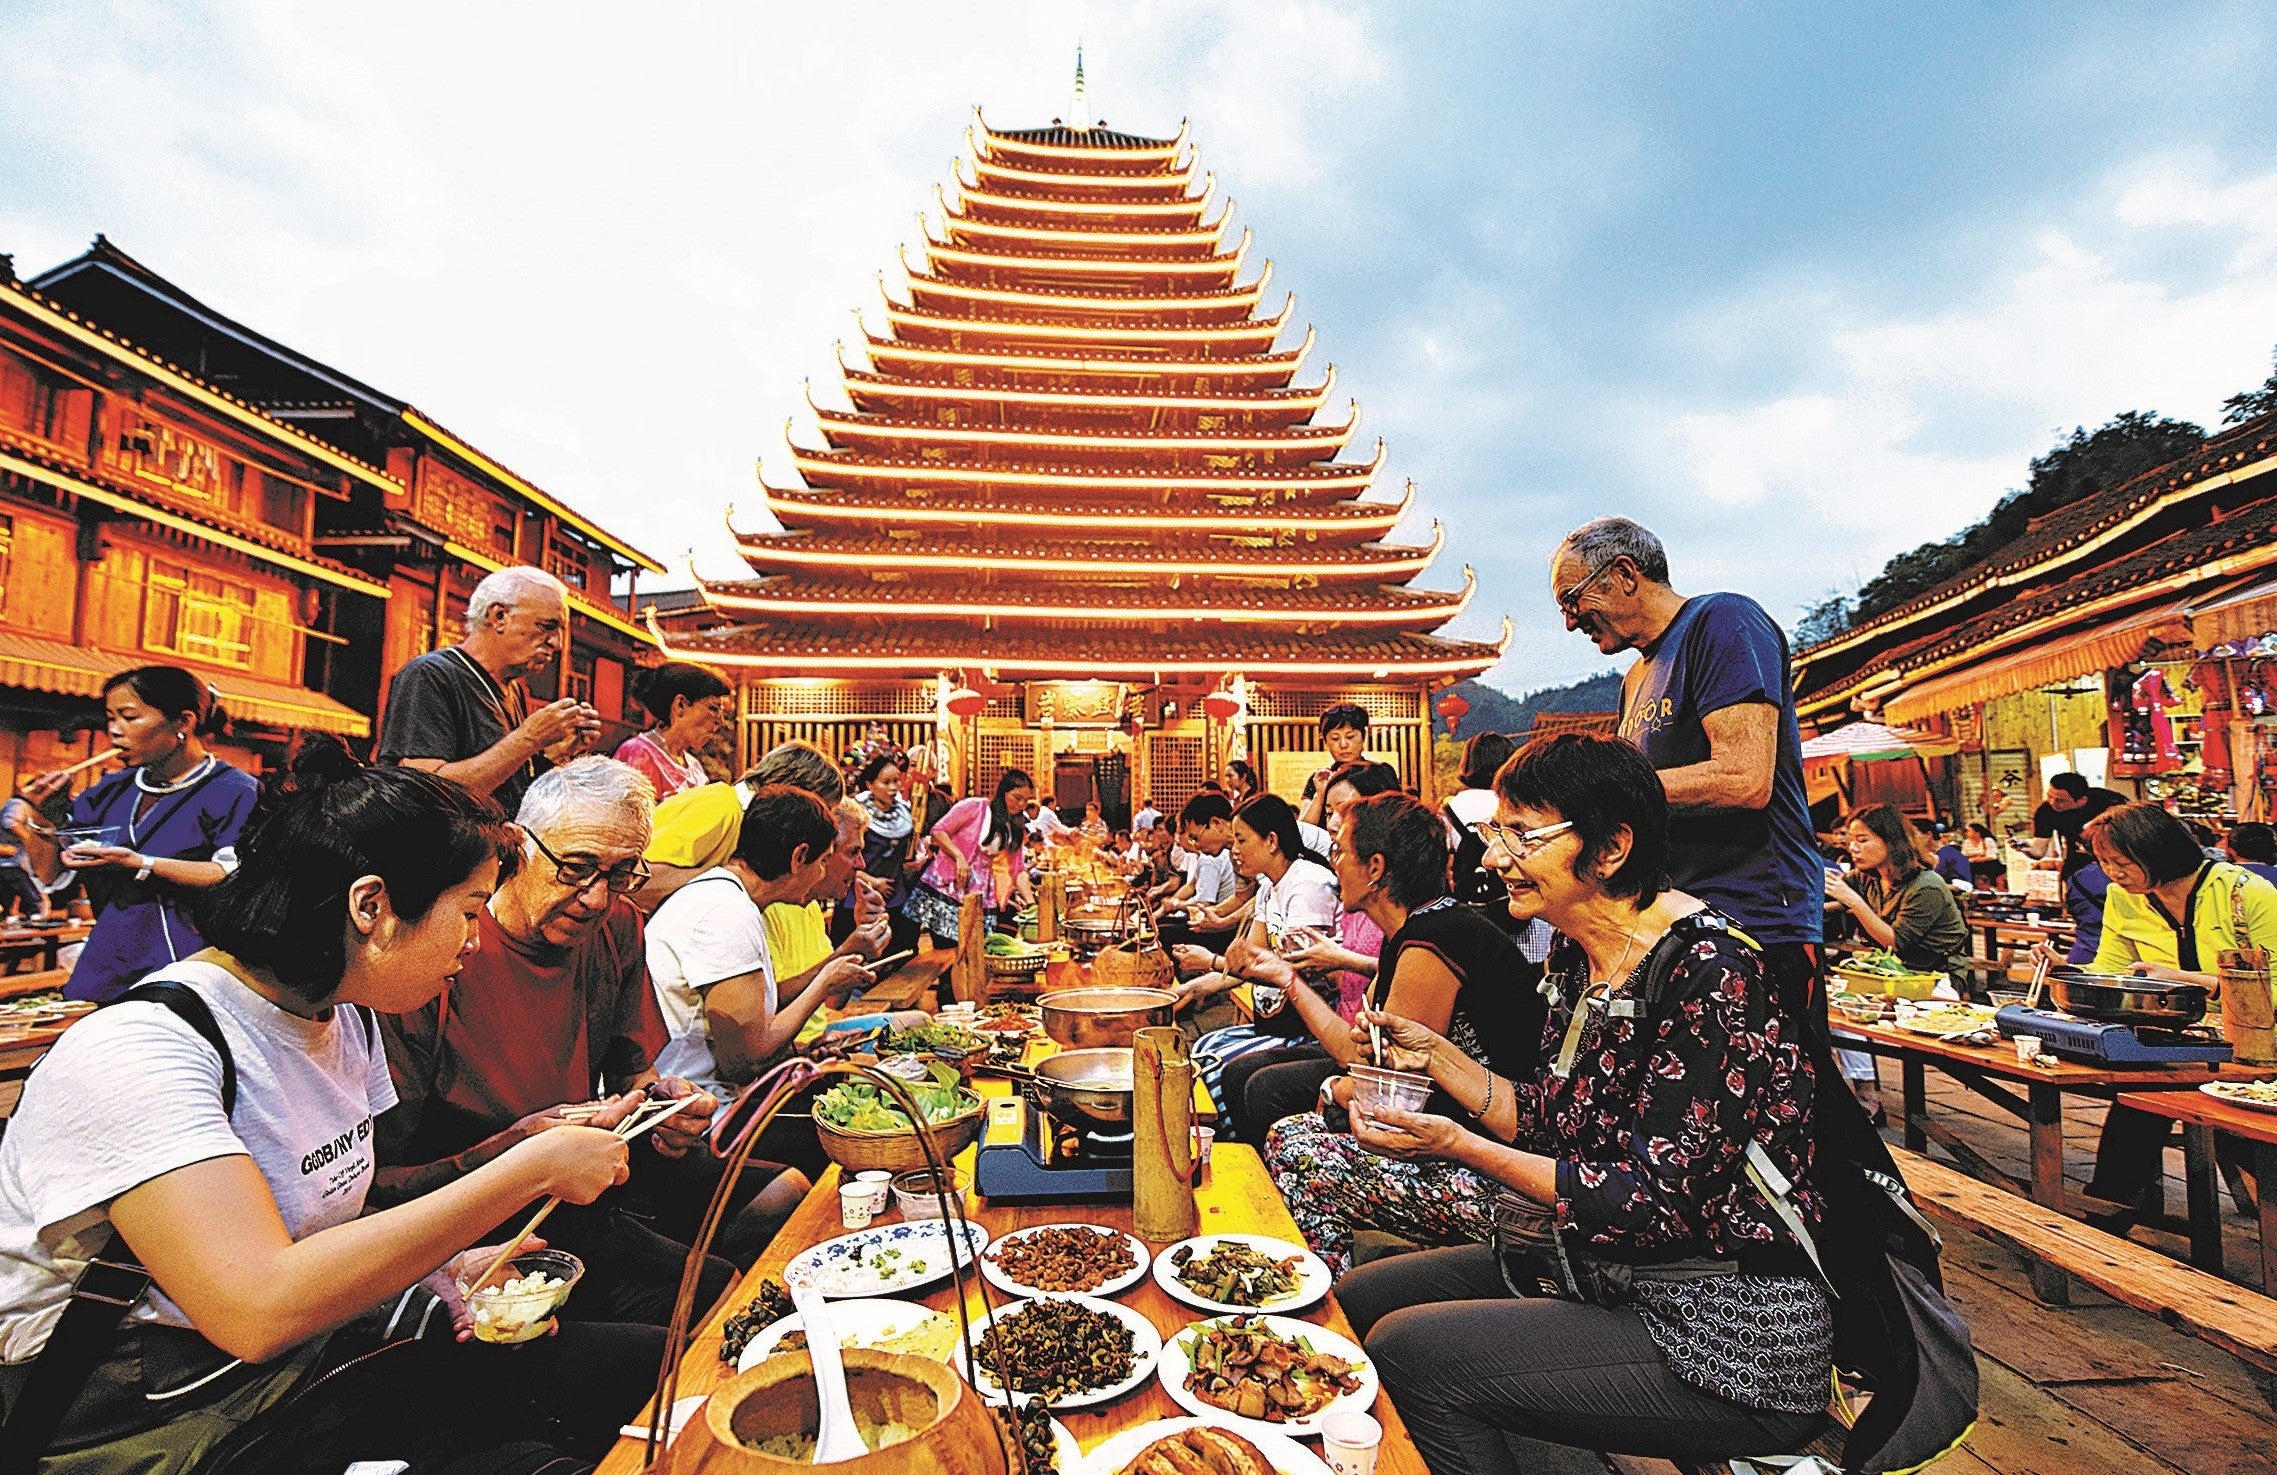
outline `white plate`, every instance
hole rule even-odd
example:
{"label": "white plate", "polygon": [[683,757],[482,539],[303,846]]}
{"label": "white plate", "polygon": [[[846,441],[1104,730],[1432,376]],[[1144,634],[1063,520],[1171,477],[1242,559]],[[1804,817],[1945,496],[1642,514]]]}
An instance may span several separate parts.
{"label": "white plate", "polygon": [[[1217,1418],[1188,1417],[1158,1420],[1120,1432],[1098,1445],[1085,1457],[1079,1471],[1063,1466],[1062,1475],[1116,1475],[1148,1446],[1158,1440],[1197,1426],[1228,1428],[1228,1424]],[[1331,1475],[1331,1469],[1322,1458],[1284,1434],[1241,1431],[1243,1437],[1251,1440],[1279,1475]]]}
{"label": "white plate", "polygon": [[2277,1113],[2277,1104],[2262,1103],[2234,1093],[2234,1087],[2243,1083],[2221,1082],[2207,1082],[2198,1087],[2201,1093],[2234,1106],[2249,1110]]}
{"label": "white plate", "polygon": [[1127,1233],[1119,1234],[1134,1261],[1132,1268],[1094,1287],[1078,1292],[1042,1288],[1019,1281],[1001,1268],[990,1256],[996,1250],[1043,1229],[1088,1229],[1112,1234],[1121,1233],[1102,1226],[1069,1222],[1035,1226],[1007,1232],[995,1239],[982,1259],[982,1273],[991,1284],[1013,1296],[1077,1294],[1101,1297],[1113,1296],[1141,1281],[1147,1273],[1150,1259],[1149,1252],[1143,1243]]}
{"label": "white plate", "polygon": [[[1163,1345],[1159,1334],[1145,1315],[1118,1303],[1087,1296],[1056,1296],[1033,1299],[1070,1301],[1118,1319],[1131,1329],[1133,1340],[1133,1367],[1131,1373],[1118,1383],[1077,1395],[1061,1395],[1052,1399],[1052,1406],[1060,1411],[1106,1403],[1132,1390],[1153,1374]],[[960,1343],[952,1364],[973,1388],[992,1402],[1004,1402],[1007,1396],[984,1363],[977,1373],[968,1363],[965,1347]],[[1002,1302],[995,1310],[999,1320],[1033,1303],[1030,1299]],[[987,1323],[976,1318],[973,1327],[973,1347],[976,1352]]]}
{"label": "white plate", "polygon": [[[797,1255],[785,1266],[783,1277],[786,1286],[811,1283],[827,1298],[850,1298],[888,1295],[928,1285],[951,1275],[951,1243],[944,1221],[935,1219],[874,1226],[825,1241]],[[987,1233],[979,1225],[966,1220],[966,1246],[958,1251],[958,1263],[970,1266],[989,1242]],[[899,1251],[899,1256],[882,1271],[863,1261],[879,1251]]]}
{"label": "white plate", "polygon": [[1187,1344],[1208,1321],[1180,1331],[1166,1343],[1159,1358],[1157,1377],[1173,1401],[1199,1418],[1255,1439],[1262,1434],[1279,1434],[1294,1437],[1316,1437],[1320,1432],[1320,1421],[1329,1413],[1345,1410],[1364,1411],[1373,1406],[1381,1385],[1372,1363],[1358,1346],[1336,1333],[1311,1323],[1275,1316],[1261,1318],[1267,1329],[1284,1338],[1304,1337],[1314,1350],[1343,1358],[1354,1365],[1360,1385],[1356,1391],[1343,1395],[1308,1417],[1275,1423],[1242,1417],[1205,1402],[1184,1386],[1190,1367]]}
{"label": "white plate", "polygon": [[[920,1304],[881,1297],[850,1300],[833,1306],[831,1314],[842,1345],[870,1345],[908,1332],[938,1313]],[[770,1324],[752,1337],[738,1362],[737,1372],[747,1371],[773,1352],[785,1337],[804,1328],[803,1318],[795,1314]]]}
{"label": "white plate", "polygon": [[[1206,1311],[1230,1313],[1274,1313],[1304,1310],[1323,1299],[1332,1287],[1333,1277],[1326,1264],[1303,1245],[1259,1235],[1231,1233],[1197,1236],[1169,1246],[1154,1258],[1153,1275],[1158,1285],[1174,1299]],[[1267,1301],[1261,1306],[1245,1306],[1213,1300],[1179,1280],[1172,1265],[1173,1255],[1182,1248],[1191,1248],[1195,1259],[1205,1255],[1221,1242],[1243,1243],[1272,1259],[1297,1258],[1298,1289],[1293,1293]]]}

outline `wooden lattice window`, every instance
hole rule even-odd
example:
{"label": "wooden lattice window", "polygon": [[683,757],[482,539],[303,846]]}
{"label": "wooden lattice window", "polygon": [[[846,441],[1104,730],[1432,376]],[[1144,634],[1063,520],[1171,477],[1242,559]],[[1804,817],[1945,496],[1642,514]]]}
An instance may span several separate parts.
{"label": "wooden lattice window", "polygon": [[1346,703],[1359,705],[1370,714],[1371,724],[1381,721],[1416,721],[1418,709],[1413,692],[1401,690],[1365,689],[1338,691],[1263,689],[1252,688],[1248,710],[1253,717],[1317,720],[1318,714],[1331,706]]}
{"label": "wooden lattice window", "polygon": [[1035,774],[1035,737],[1027,730],[1012,731],[983,731],[979,734],[976,766],[969,786],[974,794],[993,794],[999,775],[1009,767]]}
{"label": "wooden lattice window", "polygon": [[255,599],[253,588],[197,568],[153,559],[149,565],[144,615],[144,647],[152,651],[178,654],[234,667],[251,666]]}
{"label": "wooden lattice window", "polygon": [[830,681],[764,681],[744,687],[744,715],[753,718],[839,717],[882,718],[899,716],[932,718],[935,713],[935,692],[931,683],[908,683],[886,686],[852,686]]}
{"label": "wooden lattice window", "polygon": [[1197,793],[1206,777],[1202,738],[1155,733],[1149,735],[1147,794],[1154,807],[1165,814],[1175,816],[1187,800]]}

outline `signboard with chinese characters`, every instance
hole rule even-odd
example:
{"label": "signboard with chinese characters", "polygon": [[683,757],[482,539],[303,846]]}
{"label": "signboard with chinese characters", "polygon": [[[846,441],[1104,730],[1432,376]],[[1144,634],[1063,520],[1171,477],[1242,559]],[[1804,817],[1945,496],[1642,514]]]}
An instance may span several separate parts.
{"label": "signboard with chinese characters", "polygon": [[1058,726],[1093,727],[1113,727],[1123,723],[1128,703],[1128,689],[1123,683],[1044,681],[1025,684],[1026,721],[1032,725],[1048,723]]}

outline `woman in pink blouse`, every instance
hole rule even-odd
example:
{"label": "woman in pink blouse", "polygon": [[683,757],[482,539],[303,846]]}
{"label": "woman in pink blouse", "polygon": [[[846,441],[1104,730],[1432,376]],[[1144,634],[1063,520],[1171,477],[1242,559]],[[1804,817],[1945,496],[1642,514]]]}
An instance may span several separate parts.
{"label": "woman in pink blouse", "polygon": [[732,690],[724,680],[705,668],[685,662],[668,662],[643,672],[635,681],[633,697],[650,714],[653,726],[622,743],[613,756],[650,778],[658,801],[710,781],[697,752],[718,735],[729,716]]}
{"label": "woman in pink blouse", "polygon": [[966,894],[978,894],[991,919],[1006,898],[997,894],[994,859],[1004,850],[1016,851],[1025,833],[1024,811],[1034,792],[1032,779],[1023,770],[1004,769],[991,799],[968,798],[955,803],[928,832],[932,858],[912,888],[904,913],[942,944],[954,946],[959,936],[958,910]]}

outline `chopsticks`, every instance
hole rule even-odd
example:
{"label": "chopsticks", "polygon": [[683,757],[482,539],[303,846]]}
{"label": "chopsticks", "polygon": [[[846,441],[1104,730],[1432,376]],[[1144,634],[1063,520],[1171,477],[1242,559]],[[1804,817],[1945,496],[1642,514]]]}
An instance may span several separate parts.
{"label": "chopsticks", "polygon": [[1367,1025],[1372,1063],[1381,1069],[1383,1062],[1383,1041],[1380,1026],[1373,1022]]}
{"label": "chopsticks", "polygon": [[86,759],[59,771],[61,776],[70,776],[118,757],[119,753],[116,748]]}
{"label": "chopsticks", "polygon": [[2036,1009],[2042,1007],[2042,999],[2048,975],[2052,965],[2052,954],[2043,948],[2034,952],[2034,972],[2026,993],[2025,1006]]}
{"label": "chopsticks", "polygon": [[[645,1102],[614,1129],[611,1134],[628,1143],[693,1103],[698,1098],[690,1096],[670,1100]],[[561,1201],[558,1196],[551,1196],[506,1244],[482,1274],[468,1285],[469,1294],[484,1287],[519,1251]]]}

